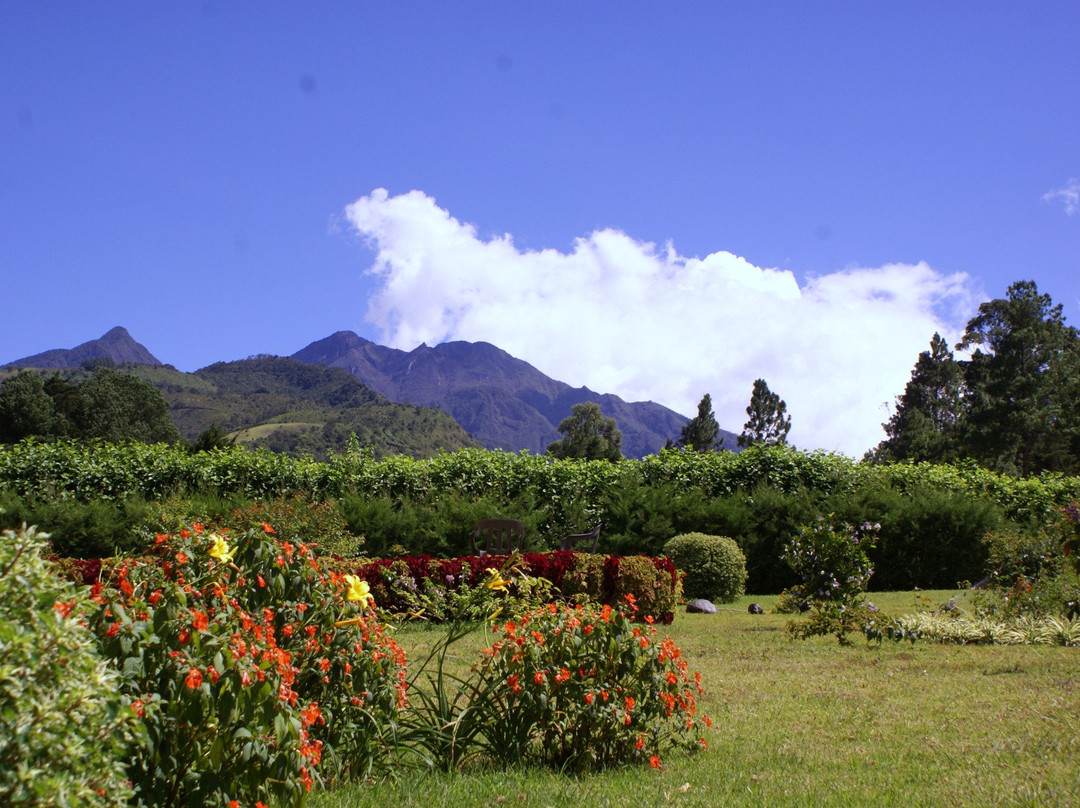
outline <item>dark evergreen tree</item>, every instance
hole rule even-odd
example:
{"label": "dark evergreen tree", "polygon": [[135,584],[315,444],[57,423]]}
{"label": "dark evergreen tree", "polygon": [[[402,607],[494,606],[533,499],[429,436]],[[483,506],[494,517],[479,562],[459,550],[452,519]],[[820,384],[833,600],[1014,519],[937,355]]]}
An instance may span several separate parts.
{"label": "dark evergreen tree", "polygon": [[1045,469],[1073,473],[1079,472],[1077,395],[1080,390],[1080,337],[1075,328],[1065,325],[1061,304],[1053,305],[1049,295],[1040,294],[1033,280],[1011,284],[1005,297],[980,304],[978,315],[971,320],[957,349],[973,351],[965,367],[966,407],[963,434],[964,452],[988,467],[1025,476]]}
{"label": "dark evergreen tree", "polygon": [[770,390],[764,379],[758,379],[754,382],[750,404],[746,409],[749,419],[737,440],[739,447],[745,447],[756,444],[785,445],[791,424],[790,416],[786,412],[786,403]]}
{"label": "dark evergreen tree", "polygon": [[133,375],[106,368],[97,368],[90,377],[75,386],[75,395],[68,399],[66,415],[73,425],[75,437],[98,438],[108,441],[134,440],[149,443],[164,442],[173,443],[179,440],[179,433],[169,417],[169,405],[156,387]]}
{"label": "dark evergreen tree", "polygon": [[236,445],[236,435],[231,436],[215,422],[212,422],[209,428],[200,433],[191,447],[191,452],[209,451],[219,448],[228,448]]}
{"label": "dark evergreen tree", "polygon": [[964,379],[963,366],[956,360],[945,339],[935,332],[930,344],[930,349],[920,354],[903,393],[897,400],[896,410],[884,426],[887,437],[871,454],[869,459],[880,461],[910,460],[915,461],[946,462],[956,458],[960,450],[958,430],[962,414]]}
{"label": "dark evergreen tree", "polygon": [[710,394],[706,393],[699,403],[697,415],[682,427],[680,437],[676,443],[678,447],[690,449],[701,453],[717,451],[721,449],[724,441],[719,435],[720,429],[713,412]]}
{"label": "dark evergreen tree", "polygon": [[52,436],[57,432],[58,420],[53,400],[45,390],[45,382],[37,372],[23,370],[5,380],[0,387],[0,443],[13,443],[30,436]]}
{"label": "dark evergreen tree", "polygon": [[617,428],[615,420],[604,416],[598,404],[594,402],[584,402],[572,406],[571,415],[561,421],[557,430],[565,437],[550,444],[547,450],[548,454],[558,458],[603,459],[614,461],[621,458],[621,433]]}
{"label": "dark evergreen tree", "polygon": [[169,415],[169,404],[155,387],[133,375],[98,366],[88,378],[76,384],[56,374],[45,380],[32,371],[23,371],[7,380],[0,388],[0,442],[13,442],[32,435],[44,438],[71,437],[81,439],[98,438],[109,441],[131,439],[149,443],[178,441],[179,434]]}

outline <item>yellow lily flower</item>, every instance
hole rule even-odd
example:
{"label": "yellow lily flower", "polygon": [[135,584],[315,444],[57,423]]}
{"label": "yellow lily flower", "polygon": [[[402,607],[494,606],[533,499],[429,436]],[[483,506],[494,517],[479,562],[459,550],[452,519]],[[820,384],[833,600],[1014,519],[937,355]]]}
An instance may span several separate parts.
{"label": "yellow lily flower", "polygon": [[367,582],[352,574],[346,574],[344,577],[347,587],[346,592],[346,600],[360,602],[362,606],[374,605],[374,601],[373,597],[370,593],[370,588]]}
{"label": "yellow lily flower", "polygon": [[487,568],[486,571],[489,575],[488,579],[485,581],[484,586],[489,589],[507,592],[510,582],[502,577],[499,571],[492,568]]}
{"label": "yellow lily flower", "polygon": [[211,534],[212,546],[209,552],[210,557],[215,558],[225,565],[233,560],[234,550],[230,548],[224,537],[218,534]]}

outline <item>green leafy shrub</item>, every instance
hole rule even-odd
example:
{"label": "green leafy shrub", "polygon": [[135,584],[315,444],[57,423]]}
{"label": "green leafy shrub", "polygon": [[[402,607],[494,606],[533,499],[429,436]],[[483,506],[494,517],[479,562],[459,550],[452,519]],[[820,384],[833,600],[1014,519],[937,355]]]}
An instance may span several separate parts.
{"label": "green leafy shrub", "polygon": [[504,763],[534,762],[562,770],[581,770],[638,762],[661,766],[661,756],[671,749],[704,747],[699,724],[710,724],[708,717],[697,715],[696,697],[701,693],[700,675],[689,673],[679,650],[669,638],[657,639],[655,627],[632,620],[633,603],[625,610],[592,605],[571,607],[552,604],[498,627],[499,638],[487,651],[479,672],[481,686],[492,695],[483,708],[487,717],[484,728],[491,753]]}
{"label": "green leafy shrub", "polygon": [[1068,508],[1062,517],[1049,525],[1025,529],[1011,525],[989,533],[985,537],[989,574],[976,595],[976,608],[982,615],[1008,619],[1020,616],[1080,615],[1080,579],[1074,547],[1076,536],[1075,518]]}
{"label": "green leafy shrub", "polygon": [[141,801],[149,805],[226,805],[231,799],[250,804],[274,796],[284,804],[299,804],[318,775],[325,755],[341,775],[366,774],[380,759],[384,736],[404,703],[404,655],[372,615],[360,581],[324,572],[308,546],[277,539],[269,524],[237,535],[210,533],[195,525],[174,535],[158,535],[153,557],[120,564],[107,586],[94,587],[98,608],[92,621],[104,653],[123,674],[121,690],[141,711],[148,738],[130,762],[129,773]]}
{"label": "green leafy shrub", "polygon": [[570,603],[581,604],[595,603],[602,604],[605,600],[605,574],[608,558],[602,555],[575,554],[575,564],[565,572],[559,587],[561,593]]}
{"label": "green leafy shrub", "polygon": [[116,500],[94,500],[86,502],[74,500],[50,500],[18,497],[8,493],[0,499],[0,526],[13,530],[23,524],[34,524],[51,536],[52,553],[62,557],[79,558],[98,558],[142,549],[143,541],[138,534],[138,528],[145,520],[150,506],[139,497],[132,496]]}
{"label": "green leafy shrub", "polygon": [[869,557],[881,525],[865,522],[859,527],[837,520],[830,514],[805,527],[785,549],[784,557],[802,582],[789,590],[789,596],[798,600],[806,599],[811,605],[813,611],[805,623],[791,622],[788,627],[793,636],[801,638],[831,633],[836,635],[841,644],[846,643],[846,633],[861,629],[869,614],[863,593],[873,572]]}
{"label": "green leafy shrub", "polygon": [[721,536],[711,536],[699,533],[687,533],[672,538],[664,546],[664,552],[684,574],[683,581],[684,595],[689,598],[710,598],[722,603],[731,603],[743,594],[747,576],[745,556],[734,540]]}
{"label": "green leafy shrub", "polygon": [[954,588],[961,581],[975,581],[982,577],[987,557],[984,535],[1001,527],[1003,517],[1000,508],[988,497],[933,487],[919,487],[902,491],[893,485],[872,483],[853,491],[829,497],[822,508],[851,523],[867,520],[882,525],[870,557],[875,572],[869,588],[879,591],[894,591],[915,588]]}
{"label": "green leafy shrub", "polygon": [[12,806],[48,806],[59,805],[124,806],[132,794],[122,762],[127,745],[135,740],[136,715],[117,691],[117,677],[97,652],[93,637],[82,623],[86,594],[61,579],[43,558],[48,546],[45,535],[26,528],[15,531],[5,530],[0,538],[0,804]]}

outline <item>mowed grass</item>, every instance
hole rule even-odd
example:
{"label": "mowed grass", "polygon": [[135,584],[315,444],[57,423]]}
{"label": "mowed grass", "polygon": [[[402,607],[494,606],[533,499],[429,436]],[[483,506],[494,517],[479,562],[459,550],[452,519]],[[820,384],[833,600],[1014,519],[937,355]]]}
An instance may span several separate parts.
{"label": "mowed grass", "polygon": [[[672,626],[660,629],[674,638],[692,668],[701,671],[707,691],[699,706],[714,719],[705,753],[665,759],[663,770],[628,768],[574,778],[537,769],[502,771],[475,769],[449,776],[407,770],[392,778],[311,795],[315,808],[343,808],[350,806],[441,807],[515,805],[540,806],[887,806],[1080,805],[1080,648],[883,644],[879,649],[852,635],[853,646],[841,647],[833,637],[792,642],[784,631],[788,615],[749,615],[745,609],[753,599],[770,609],[774,598],[746,598],[712,615],[678,615]],[[892,615],[923,608],[927,596],[937,604],[960,592],[873,594],[872,600]],[[431,629],[402,628],[397,637],[413,659],[419,659],[438,635]],[[485,640],[481,632],[460,648],[467,659]]]}

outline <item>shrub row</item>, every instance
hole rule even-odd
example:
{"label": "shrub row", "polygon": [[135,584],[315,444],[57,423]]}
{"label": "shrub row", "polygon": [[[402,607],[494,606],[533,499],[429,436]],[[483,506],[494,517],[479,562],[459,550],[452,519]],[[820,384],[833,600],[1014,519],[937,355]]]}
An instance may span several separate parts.
{"label": "shrub row", "polygon": [[981,579],[986,567],[985,534],[1002,528],[1034,530],[1080,495],[1080,479],[1051,474],[1025,480],[1006,477],[966,464],[947,466],[901,464],[873,466],[821,452],[800,452],[784,447],[754,447],[741,453],[700,454],[667,450],[641,461],[585,462],[471,449],[422,461],[401,456],[378,460],[357,448],[326,463],[234,448],[193,455],[164,446],[25,442],[0,448],[1,526],[36,523],[56,534],[59,554],[90,557],[137,550],[159,528],[252,507],[252,501],[280,502],[294,522],[306,522],[324,551],[347,555],[460,557],[472,551],[468,533],[479,519],[495,515],[522,520],[527,526],[526,550],[554,550],[561,536],[602,521],[601,551],[618,555],[660,555],[671,537],[692,532],[733,537],[746,557],[749,592],[778,592],[796,582],[781,558],[782,548],[803,526],[830,512],[853,523],[868,519],[883,526],[872,558],[876,571],[870,589],[938,588]]}
{"label": "shrub row", "polygon": [[[631,596],[639,612],[665,624],[670,623],[682,596],[681,578],[673,562],[665,557],[590,555],[565,551],[546,553],[524,553],[516,560],[516,568],[525,576],[543,581],[551,596],[568,602],[618,606]],[[364,561],[334,557],[322,557],[320,563],[324,569],[337,575],[349,574],[366,583],[381,612],[400,617],[415,615],[434,622],[483,618],[488,614],[462,614],[455,607],[469,603],[469,592],[483,586],[491,571],[500,569],[511,561],[511,557],[490,555],[443,559],[420,556]],[[111,579],[127,561],[119,558],[89,559],[64,558],[54,561],[62,574],[77,583],[89,586],[102,579]]]}

